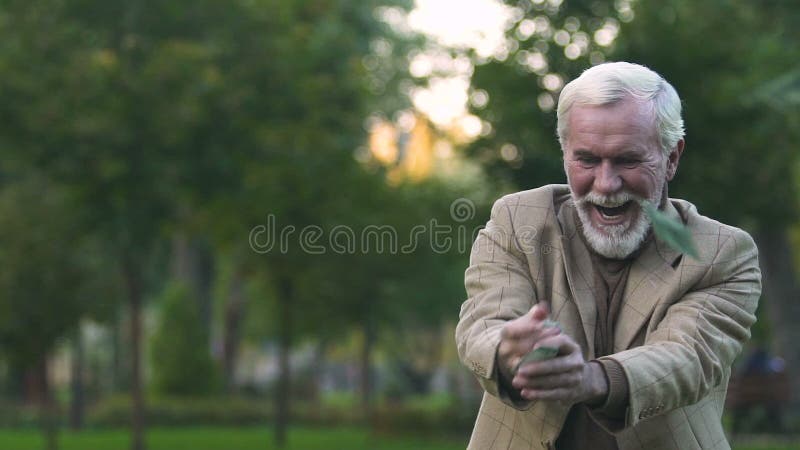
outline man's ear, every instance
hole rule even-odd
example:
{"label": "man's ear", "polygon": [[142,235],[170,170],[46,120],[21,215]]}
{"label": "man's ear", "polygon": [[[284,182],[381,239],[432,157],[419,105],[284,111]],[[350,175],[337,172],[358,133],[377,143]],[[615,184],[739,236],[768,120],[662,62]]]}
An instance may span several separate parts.
{"label": "man's ear", "polygon": [[683,152],[685,145],[684,139],[680,139],[674,148],[668,156],[667,166],[666,171],[666,177],[667,181],[671,181],[674,177],[677,171],[678,166],[680,158]]}

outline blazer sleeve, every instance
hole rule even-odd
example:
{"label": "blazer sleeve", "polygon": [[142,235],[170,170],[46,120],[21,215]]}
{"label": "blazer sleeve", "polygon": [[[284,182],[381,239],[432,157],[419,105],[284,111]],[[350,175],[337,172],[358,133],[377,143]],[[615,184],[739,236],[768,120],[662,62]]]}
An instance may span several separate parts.
{"label": "blazer sleeve", "polygon": [[732,363],[750,336],[750,328],[756,320],[755,313],[761,290],[761,278],[756,247],[751,237],[741,230],[735,229],[720,248],[698,286],[669,305],[662,320],[646,337],[644,345],[609,355],[623,366],[629,385],[629,404],[623,427],[632,426],[644,419],[698,402],[716,390],[723,396]]}
{"label": "blazer sleeve", "polygon": [[537,300],[526,257],[514,233],[510,210],[503,197],[493,205],[490,219],[485,228],[481,230],[473,245],[470,258],[470,264],[465,273],[465,286],[468,298],[462,305],[455,335],[459,356],[463,364],[472,371],[484,389],[508,405],[518,409],[525,409],[532,404],[520,398],[518,392],[513,392],[508,384],[501,382],[496,362],[497,349],[500,342],[500,334],[505,323],[526,314]]}

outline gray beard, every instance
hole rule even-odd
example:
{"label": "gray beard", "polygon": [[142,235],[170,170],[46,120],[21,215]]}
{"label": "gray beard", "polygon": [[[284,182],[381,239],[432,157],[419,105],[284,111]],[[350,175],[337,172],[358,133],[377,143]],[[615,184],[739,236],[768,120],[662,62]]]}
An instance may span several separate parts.
{"label": "gray beard", "polygon": [[602,226],[602,230],[597,229],[590,219],[589,208],[594,208],[593,203],[605,203],[592,193],[578,199],[573,192],[572,197],[583,229],[583,233],[589,246],[597,253],[607,258],[616,259],[624,259],[640,248],[647,236],[651,224],[649,218],[643,213],[637,199],[625,193],[622,197],[633,199],[636,204],[630,207],[640,208],[640,210],[633,224],[627,223],[610,226]]}

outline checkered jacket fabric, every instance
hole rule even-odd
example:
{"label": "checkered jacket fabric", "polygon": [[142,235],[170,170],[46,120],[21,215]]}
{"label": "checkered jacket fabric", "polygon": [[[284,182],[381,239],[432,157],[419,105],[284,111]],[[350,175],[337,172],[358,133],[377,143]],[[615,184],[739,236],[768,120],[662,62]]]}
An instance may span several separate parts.
{"label": "checkered jacket fabric", "polygon": [[[630,395],[623,424],[609,425],[621,449],[730,449],[720,422],[732,363],[749,336],[762,286],[755,244],[746,232],[700,215],[691,203],[671,198],[664,211],[670,216],[687,224],[699,253],[698,259],[679,253],[657,239],[651,240],[632,264],[625,289],[623,303],[615,324],[613,359],[620,363],[628,379]],[[554,319],[582,347],[586,360],[594,358],[594,340],[596,313],[591,257],[577,234],[573,205],[567,185],[551,185],[506,196],[495,202],[490,219],[474,243],[465,281],[468,298],[462,305],[455,337],[460,358],[476,377],[485,390],[468,449],[552,449],[570,406],[548,401],[517,403],[499,387],[495,358],[503,324],[525,314],[536,302],[548,302]]]}

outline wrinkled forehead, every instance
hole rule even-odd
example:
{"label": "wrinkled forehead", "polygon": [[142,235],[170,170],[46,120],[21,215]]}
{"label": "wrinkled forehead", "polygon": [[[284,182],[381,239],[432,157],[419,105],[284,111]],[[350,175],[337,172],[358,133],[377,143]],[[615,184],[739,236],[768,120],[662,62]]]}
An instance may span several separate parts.
{"label": "wrinkled forehead", "polygon": [[629,100],[600,105],[575,105],[569,116],[569,124],[566,139],[569,147],[574,149],[578,146],[585,148],[596,146],[628,147],[632,148],[649,149],[658,145],[658,132],[652,108],[640,101],[634,100]]}

